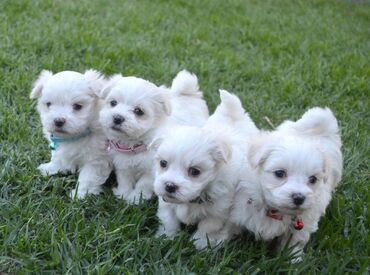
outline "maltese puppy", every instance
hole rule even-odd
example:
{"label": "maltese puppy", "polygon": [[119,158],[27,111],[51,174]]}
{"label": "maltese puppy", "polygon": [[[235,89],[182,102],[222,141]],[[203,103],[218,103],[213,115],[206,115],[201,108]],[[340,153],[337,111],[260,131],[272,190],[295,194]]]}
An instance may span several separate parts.
{"label": "maltese puppy", "polygon": [[154,151],[148,147],[157,135],[161,135],[176,124],[195,125],[203,125],[208,117],[208,108],[202,97],[202,93],[198,88],[197,77],[186,71],[181,71],[173,81],[172,88],[158,87],[152,83],[143,79],[135,77],[124,77],[120,75],[113,76],[102,91],[100,96],[104,99],[105,103],[100,113],[99,120],[105,131],[108,141],[108,150],[113,160],[115,171],[117,176],[118,186],[113,189],[114,194],[130,203],[138,203],[141,199],[150,199],[153,193],[153,163]]}
{"label": "maltese puppy", "polygon": [[244,168],[244,172],[235,197],[234,206],[231,217],[232,221],[254,233],[256,237],[265,240],[271,240],[276,237],[280,238],[280,244],[281,248],[287,245],[293,248],[294,262],[300,261],[304,246],[308,242],[310,235],[318,229],[318,223],[331,199],[331,195],[341,178],[342,167],[341,141],[337,121],[330,109],[312,108],[305,113],[302,118],[295,122],[287,121],[278,127],[276,131],[259,133],[250,141],[248,156],[248,165]]}
{"label": "maltese puppy", "polygon": [[51,159],[49,163],[41,164],[38,168],[42,175],[53,175],[58,173],[79,172],[78,183],[78,188],[72,191],[72,195],[82,199],[87,193],[98,194],[101,190],[101,186],[107,179],[112,169],[108,156],[105,150],[105,138],[97,122],[98,108],[98,99],[97,94],[103,86],[104,79],[99,73],[93,70],[87,71],[83,74],[71,71],[65,71],[54,74],[52,72],[44,70],[34,84],[31,92],[30,97],[38,100],[37,109],[40,115],[44,134],[50,144],[51,154]]}
{"label": "maltese puppy", "polygon": [[159,206],[157,215],[162,223],[156,234],[157,238],[162,235],[173,237],[179,228],[181,223],[188,225],[197,223],[197,230],[193,237],[194,243],[197,249],[204,249],[209,243],[212,248],[230,238],[234,229],[228,221],[236,184],[239,178],[240,169],[246,157],[246,148],[243,144],[244,135],[255,134],[258,130],[243,109],[240,101],[236,96],[220,90],[221,103],[203,128],[184,126],[173,128],[171,132],[161,140],[155,142],[158,147],[155,158],[156,164],[156,173],[154,185],[155,192],[159,197]]}

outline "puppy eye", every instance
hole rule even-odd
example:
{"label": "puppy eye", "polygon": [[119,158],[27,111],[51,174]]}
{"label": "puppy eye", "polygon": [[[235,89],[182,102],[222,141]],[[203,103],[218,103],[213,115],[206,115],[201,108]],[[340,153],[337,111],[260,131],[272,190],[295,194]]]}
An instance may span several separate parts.
{"label": "puppy eye", "polygon": [[167,162],[166,160],[160,160],[160,165],[162,168],[166,168],[168,163]]}
{"label": "puppy eye", "polygon": [[110,102],[110,106],[113,107],[117,105],[117,101],[115,100],[111,100]]}
{"label": "puppy eye", "polygon": [[80,104],[76,104],[78,103],[74,104],[73,105],[73,110],[77,110],[75,111],[81,110],[83,106]]}
{"label": "puppy eye", "polygon": [[278,178],[283,178],[287,177],[287,175],[286,171],[282,170],[276,170],[275,172],[274,170],[274,175]]}
{"label": "puppy eye", "polygon": [[46,105],[48,107],[52,106],[51,105],[51,102],[47,102]]}
{"label": "puppy eye", "polygon": [[188,174],[191,176],[196,177],[200,175],[201,171],[198,169],[194,167],[190,167],[188,170]]}
{"label": "puppy eye", "polygon": [[316,176],[313,176],[309,177],[309,183],[311,184],[315,184],[317,181],[317,177]]}
{"label": "puppy eye", "polygon": [[134,109],[134,113],[139,116],[145,115],[144,114],[144,113],[142,109],[137,107],[137,108]]}

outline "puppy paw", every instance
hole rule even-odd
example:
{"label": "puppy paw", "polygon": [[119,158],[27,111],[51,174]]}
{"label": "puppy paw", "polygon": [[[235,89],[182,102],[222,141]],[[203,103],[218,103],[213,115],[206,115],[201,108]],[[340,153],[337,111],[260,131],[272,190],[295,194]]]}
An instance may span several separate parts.
{"label": "puppy paw", "polygon": [[226,238],[216,235],[216,236],[212,234],[208,235],[204,234],[205,233],[200,233],[197,231],[193,236],[192,238],[194,245],[198,250],[202,250],[208,247],[209,246],[212,248],[214,248],[222,243]]}
{"label": "puppy paw", "polygon": [[125,197],[125,201],[130,204],[134,204],[136,205],[140,203],[141,201],[148,200],[152,197],[152,193],[147,192],[143,191],[136,191],[132,192]]}
{"label": "puppy paw", "polygon": [[85,198],[88,193],[87,191],[82,191],[75,189],[74,189],[70,192],[70,196],[72,199],[76,199],[80,200]]}
{"label": "puppy paw", "polygon": [[83,199],[88,195],[97,195],[101,192],[101,188],[93,188],[95,189],[87,190],[73,189],[70,193],[70,197],[73,199]]}
{"label": "puppy paw", "polygon": [[58,167],[50,163],[46,163],[39,165],[38,168],[37,168],[42,176],[48,176],[57,174],[59,171]]}
{"label": "puppy paw", "polygon": [[124,199],[125,195],[126,195],[125,192],[124,192],[121,190],[115,187],[116,188],[112,188],[112,191],[115,196],[119,199]]}
{"label": "puppy paw", "polygon": [[173,239],[176,233],[176,230],[172,231],[165,230],[167,229],[162,225],[160,225],[157,230],[155,234],[155,238],[159,238],[163,236],[164,236],[170,239]]}
{"label": "puppy paw", "polygon": [[206,238],[200,238],[194,239],[193,237],[193,243],[196,248],[196,249],[201,250],[202,250],[208,247],[208,243]]}
{"label": "puppy paw", "polygon": [[296,257],[291,260],[291,264],[297,264],[303,261],[303,260],[302,256],[298,256]]}

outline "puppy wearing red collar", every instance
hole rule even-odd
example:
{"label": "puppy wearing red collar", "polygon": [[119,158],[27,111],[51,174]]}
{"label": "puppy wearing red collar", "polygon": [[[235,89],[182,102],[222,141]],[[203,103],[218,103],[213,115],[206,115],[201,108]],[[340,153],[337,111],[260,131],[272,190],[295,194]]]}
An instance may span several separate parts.
{"label": "puppy wearing red collar", "polygon": [[280,237],[282,247],[286,245],[293,246],[294,261],[300,261],[304,246],[308,242],[311,233],[317,230],[320,217],[324,215],[326,209],[331,199],[331,195],[341,178],[342,166],[341,141],[337,121],[332,112],[327,108],[312,108],[305,113],[302,118],[295,122],[287,121],[278,127],[276,131],[270,132],[261,132],[250,141],[248,152],[248,161],[238,187],[231,217],[233,222],[244,227],[254,233],[256,237],[265,240],[271,240],[276,237]]}

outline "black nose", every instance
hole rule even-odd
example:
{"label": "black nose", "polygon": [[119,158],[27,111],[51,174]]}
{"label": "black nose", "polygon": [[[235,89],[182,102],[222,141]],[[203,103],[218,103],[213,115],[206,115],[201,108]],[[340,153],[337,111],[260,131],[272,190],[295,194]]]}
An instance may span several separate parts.
{"label": "black nose", "polygon": [[114,124],[118,125],[123,124],[121,123],[125,121],[124,117],[123,117],[120,115],[115,115],[114,114],[113,119]]}
{"label": "black nose", "polygon": [[292,197],[294,204],[298,206],[303,204],[305,200],[305,196],[300,193],[294,193],[293,192]]}
{"label": "black nose", "polygon": [[166,192],[170,193],[174,193],[178,188],[178,186],[171,182],[166,182],[165,184],[165,188]]}
{"label": "black nose", "polygon": [[55,121],[54,122],[55,126],[60,128],[61,127],[65,124],[66,120],[63,118],[57,118],[53,120]]}

